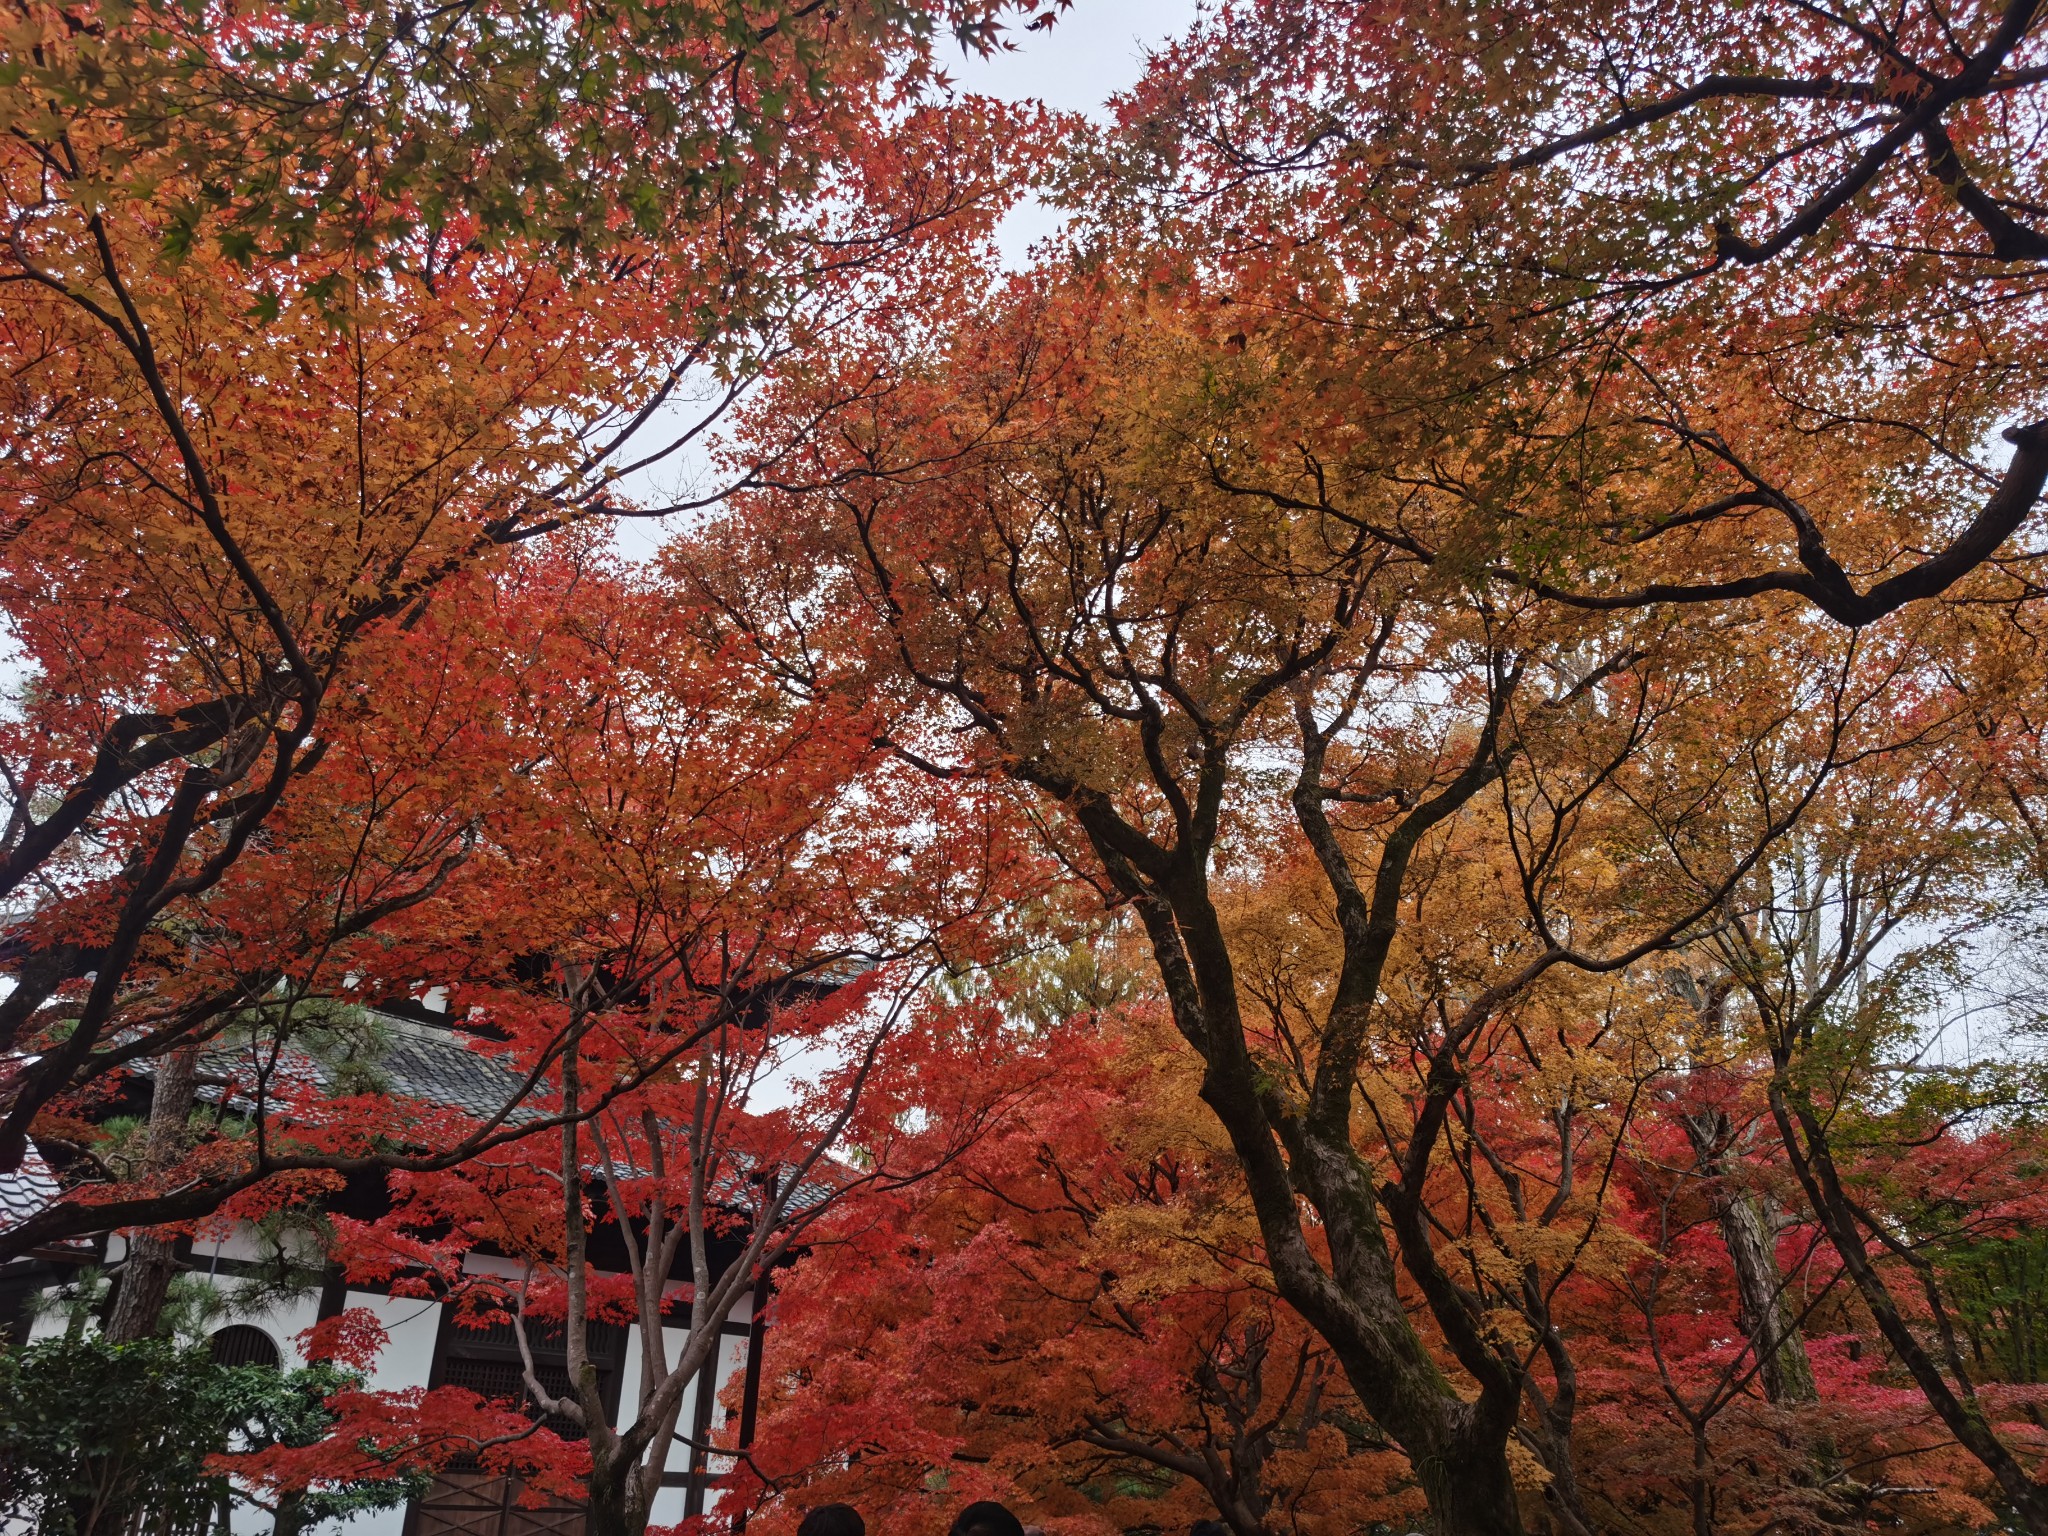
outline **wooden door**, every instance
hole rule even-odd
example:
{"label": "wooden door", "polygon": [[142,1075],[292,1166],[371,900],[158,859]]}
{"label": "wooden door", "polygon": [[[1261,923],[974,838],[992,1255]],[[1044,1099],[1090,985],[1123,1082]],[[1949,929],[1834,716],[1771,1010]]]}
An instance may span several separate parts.
{"label": "wooden door", "polygon": [[426,1496],[416,1503],[411,1527],[413,1536],[583,1536],[586,1515],[581,1504],[551,1501],[532,1509],[518,1504],[522,1481],[475,1470],[448,1469],[436,1475]]}
{"label": "wooden door", "polygon": [[[532,1509],[519,1506],[522,1480],[487,1473],[465,1457],[436,1475],[426,1495],[412,1504],[405,1536],[584,1536],[586,1511],[583,1504],[552,1500]],[[518,1407],[528,1398],[518,1346],[509,1322],[478,1330],[454,1326],[444,1317],[433,1384],[465,1387],[485,1398]],[[616,1409],[618,1366],[627,1331],[617,1324],[592,1324],[588,1339],[608,1408]],[[534,1324],[528,1330],[537,1376],[549,1394],[566,1394],[568,1382],[559,1332]],[[545,1419],[547,1426],[566,1439],[580,1438],[580,1429],[565,1419]]]}

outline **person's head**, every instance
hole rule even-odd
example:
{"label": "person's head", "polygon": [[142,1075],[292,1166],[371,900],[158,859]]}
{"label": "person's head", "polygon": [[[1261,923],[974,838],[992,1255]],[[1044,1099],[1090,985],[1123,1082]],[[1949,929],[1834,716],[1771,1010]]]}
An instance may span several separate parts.
{"label": "person's head", "polygon": [[865,1522],[857,1510],[843,1503],[831,1503],[816,1507],[807,1512],[799,1526],[798,1536],[866,1536]]}
{"label": "person's head", "polygon": [[1018,1517],[1003,1505],[993,1501],[979,1501],[964,1508],[953,1523],[948,1536],[1024,1536],[1024,1528]]}
{"label": "person's head", "polygon": [[1212,1519],[1194,1521],[1190,1527],[1189,1536],[1230,1536],[1229,1527],[1221,1521]]}

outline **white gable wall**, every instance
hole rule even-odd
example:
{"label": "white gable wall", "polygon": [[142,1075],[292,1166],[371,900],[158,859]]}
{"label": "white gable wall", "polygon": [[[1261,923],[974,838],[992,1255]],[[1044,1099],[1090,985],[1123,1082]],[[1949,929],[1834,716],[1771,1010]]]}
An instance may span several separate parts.
{"label": "white gable wall", "polygon": [[[443,1310],[439,1303],[350,1288],[342,1295],[343,1308],[367,1310],[386,1331],[387,1341],[368,1377],[370,1391],[398,1391],[427,1388],[432,1375]],[[256,1312],[231,1309],[209,1326],[216,1329],[239,1323],[259,1328],[276,1343],[285,1366],[304,1365],[300,1336],[319,1320],[320,1297],[311,1293]],[[717,1354],[716,1377],[720,1394],[746,1366],[752,1296],[743,1296],[729,1321]],[[248,1261],[261,1256],[256,1245],[238,1232],[196,1244],[190,1263],[224,1290],[234,1287],[237,1277],[209,1269],[217,1261]],[[323,1536],[403,1536],[407,1510],[400,1508],[357,1516],[318,1528]],[[640,1384],[641,1362],[637,1335],[629,1338],[621,1366],[620,1412],[630,1421]],[[233,1523],[234,1536],[268,1536],[273,1517],[252,1505],[239,1505]],[[664,1488],[655,1503],[654,1524],[674,1524],[684,1517],[685,1488]],[[687,1436],[694,1426],[700,1380],[693,1379],[685,1388],[679,1430]],[[517,1272],[509,1261],[486,1255],[470,1255],[464,1267],[475,1273]],[[60,1335],[66,1326],[62,1315],[43,1314],[32,1324],[31,1341]],[[688,1446],[673,1444],[667,1465],[671,1476],[686,1473],[691,1462]],[[665,1326],[664,1340],[671,1364],[680,1356],[687,1330]],[[714,1431],[726,1425],[736,1412],[714,1403],[711,1420]],[[118,1261],[126,1247],[117,1236],[109,1242],[108,1262]],[[714,1474],[729,1470],[732,1458],[716,1457],[709,1466]]]}

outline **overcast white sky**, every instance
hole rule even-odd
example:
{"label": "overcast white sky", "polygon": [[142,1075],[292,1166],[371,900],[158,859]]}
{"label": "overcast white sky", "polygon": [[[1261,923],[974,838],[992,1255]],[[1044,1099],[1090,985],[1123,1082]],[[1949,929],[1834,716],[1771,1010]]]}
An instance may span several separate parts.
{"label": "overcast white sky", "polygon": [[956,72],[964,89],[1011,99],[1034,97],[1061,109],[1087,111],[1137,79],[1146,48],[1184,29],[1197,14],[1198,0],[1077,0],[1048,32],[1012,34],[1018,48],[991,62],[972,61]]}
{"label": "overcast white sky", "polygon": [[[1077,0],[1049,31],[1012,33],[1015,48],[987,61],[970,56],[950,68],[961,90],[1011,100],[1038,99],[1060,110],[1096,113],[1110,96],[1136,83],[1148,49],[1182,31],[1195,17],[1200,0]],[[1030,243],[1056,228],[1056,216],[1036,203],[1015,212],[1002,228],[1001,240],[1006,260],[1019,265]]]}

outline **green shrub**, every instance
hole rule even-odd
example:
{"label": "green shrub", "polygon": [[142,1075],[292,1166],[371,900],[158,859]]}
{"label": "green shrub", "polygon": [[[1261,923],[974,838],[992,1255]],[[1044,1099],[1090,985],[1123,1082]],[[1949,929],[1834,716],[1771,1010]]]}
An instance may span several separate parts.
{"label": "green shrub", "polygon": [[[228,1478],[207,1471],[207,1459],[227,1450],[314,1443],[333,1423],[324,1400],[357,1379],[332,1365],[290,1371],[262,1365],[226,1366],[215,1362],[206,1348],[153,1338],[119,1345],[75,1333],[0,1354],[0,1512],[31,1520],[44,1536],[193,1536],[223,1528],[233,1495]],[[292,1498],[279,1511],[279,1529],[293,1532],[323,1518],[400,1503],[415,1490],[403,1482],[354,1485]]]}

